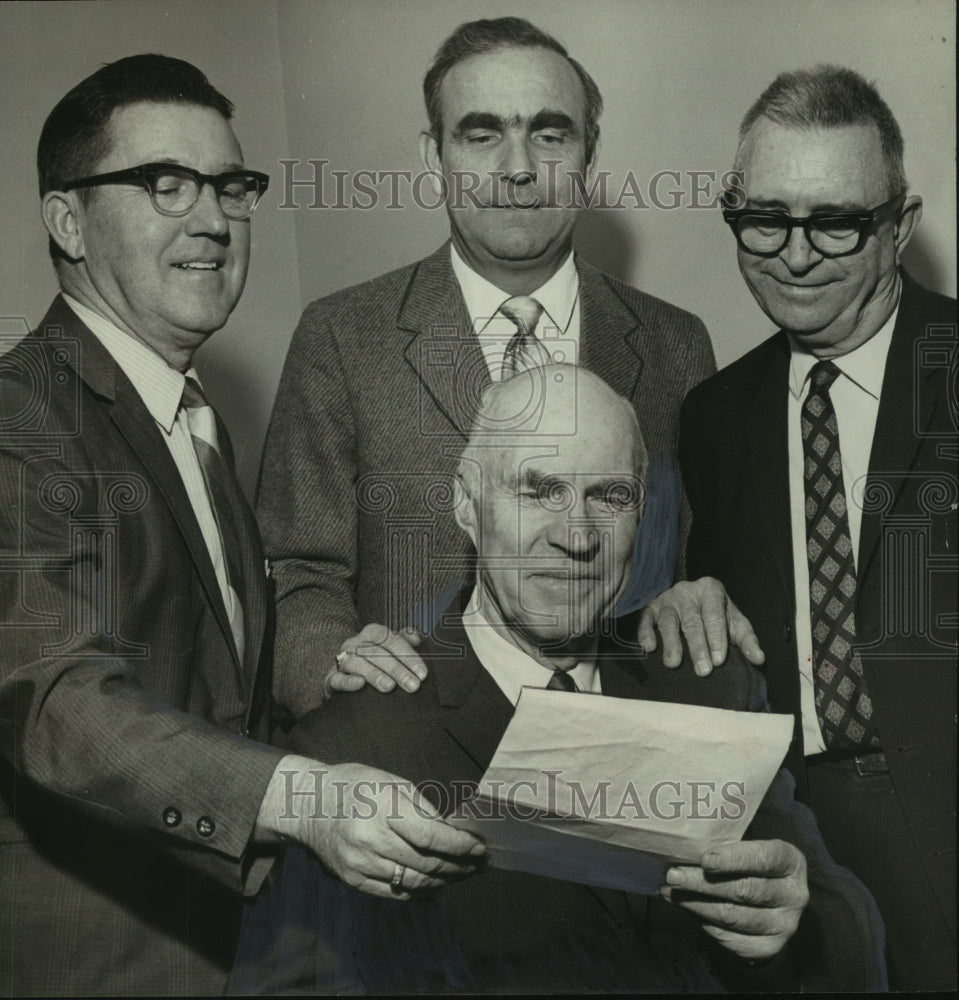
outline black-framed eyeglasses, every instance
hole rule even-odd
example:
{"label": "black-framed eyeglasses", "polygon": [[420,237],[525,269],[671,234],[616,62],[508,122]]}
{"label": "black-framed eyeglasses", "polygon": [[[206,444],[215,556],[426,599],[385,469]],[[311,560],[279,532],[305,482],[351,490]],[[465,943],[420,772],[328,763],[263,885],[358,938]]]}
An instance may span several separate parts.
{"label": "black-framed eyeglasses", "polygon": [[163,215],[176,217],[186,215],[197,202],[201,188],[208,183],[212,185],[223,214],[234,221],[249,218],[268,186],[270,177],[263,173],[251,170],[234,170],[215,175],[209,175],[179,164],[159,163],[148,163],[129,168],[70,181],[60,186],[62,191],[113,183],[134,183],[142,185],[146,189],[157,212]]}
{"label": "black-framed eyeglasses", "polygon": [[783,251],[788,244],[794,228],[801,227],[808,242],[822,257],[835,258],[854,254],[861,250],[872,226],[880,214],[894,206],[902,206],[906,194],[900,194],[868,211],[818,213],[799,218],[780,213],[750,209],[735,210],[723,208],[723,216],[735,235],[739,246],[748,253],[762,257],[774,257]]}

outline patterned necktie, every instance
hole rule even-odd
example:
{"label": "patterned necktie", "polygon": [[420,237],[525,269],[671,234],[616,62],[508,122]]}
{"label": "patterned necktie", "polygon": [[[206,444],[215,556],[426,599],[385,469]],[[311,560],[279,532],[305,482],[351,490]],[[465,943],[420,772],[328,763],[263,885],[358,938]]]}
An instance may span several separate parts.
{"label": "patterned necktie", "polygon": [[520,372],[551,364],[551,355],[534,333],[536,325],[543,311],[543,306],[534,298],[527,296],[516,296],[509,299],[501,305],[499,311],[515,325],[517,330],[507,345],[504,355],[502,377],[506,379]]}
{"label": "patterned necktie", "polygon": [[578,692],[578,688],[573,678],[567,672],[560,670],[554,670],[550,679],[546,687],[549,690],[569,692]]}
{"label": "patterned necktie", "polygon": [[241,596],[243,588],[242,562],[238,528],[233,513],[239,487],[234,474],[220,452],[217,435],[215,414],[195,379],[187,375],[183,392],[182,403],[220,538],[220,544],[225,563],[229,600],[225,601],[239,656],[242,662],[244,647],[243,618]]}
{"label": "patterned necktie", "polygon": [[815,698],[817,714],[827,750],[880,747],[872,718],[872,705],[867,690],[859,654],[853,648],[856,642],[855,603],[857,582],[847,513],[837,421],[828,390],[841,372],[830,360],[817,363],[811,371],[809,393],[803,405],[801,420],[804,456],[804,482]]}

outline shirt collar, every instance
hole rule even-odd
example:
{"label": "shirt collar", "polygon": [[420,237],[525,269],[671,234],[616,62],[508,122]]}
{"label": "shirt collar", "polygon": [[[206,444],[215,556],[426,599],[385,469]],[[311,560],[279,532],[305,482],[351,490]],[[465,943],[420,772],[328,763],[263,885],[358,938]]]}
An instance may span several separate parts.
{"label": "shirt collar", "polygon": [[[455,247],[451,243],[451,262],[454,273],[462,291],[476,333],[480,334],[502,304],[511,296],[480,275],[462,260]],[[550,325],[563,332],[568,328],[578,296],[579,284],[572,250],[559,268],[543,285],[529,294],[542,305]]]}
{"label": "shirt collar", "polygon": [[[479,590],[475,587],[462,619],[470,643],[478,659],[514,706],[517,702],[524,686],[546,688],[552,672],[513,644],[504,636],[502,627],[492,625],[480,610]],[[592,692],[596,690],[595,680],[598,667],[594,660],[579,661],[569,672],[581,692]]]}
{"label": "shirt collar", "polygon": [[[108,352],[135,388],[152,417],[167,434],[171,433],[181,402],[185,379],[184,374],[172,368],[157,354],[145,344],[121,329],[100,314],[65,293],[63,299]],[[188,374],[196,378],[195,370],[191,368]]]}
{"label": "shirt collar", "polygon": [[[832,359],[842,374],[861,389],[878,400],[881,392],[886,362],[899,309],[899,304],[876,334],[848,354]],[[791,352],[789,375],[789,389],[795,399],[801,399],[811,371],[819,359],[800,345],[792,333],[788,333]]]}

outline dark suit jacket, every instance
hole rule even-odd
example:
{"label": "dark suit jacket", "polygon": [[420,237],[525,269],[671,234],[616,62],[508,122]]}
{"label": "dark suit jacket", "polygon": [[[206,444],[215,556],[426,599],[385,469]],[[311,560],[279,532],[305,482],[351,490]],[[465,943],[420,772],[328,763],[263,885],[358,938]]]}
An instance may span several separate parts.
{"label": "dark suit jacket", "polygon": [[[322,681],[343,640],[371,621],[401,627],[436,601],[441,610],[470,575],[467,542],[452,515],[452,480],[482,390],[490,379],[452,268],[448,243],[425,260],[318,301],[307,308],[296,331],[284,369],[267,438],[259,491],[258,512],[277,583],[278,616],[276,698],[298,716],[322,699]],[[577,258],[581,301],[581,362],[633,402],[651,455],[675,455],[679,408],[687,390],[716,369],[706,329],[696,317],[614,280]]]}
{"label": "dark suit jacket", "polygon": [[0,881],[0,993],[205,993],[222,991],[236,930],[241,890],[256,888],[266,871],[260,862],[251,874],[246,851],[260,802],[280,753],[244,737],[262,729],[269,688],[268,594],[253,515],[241,500],[235,512],[244,534],[245,661],[239,662],[211,561],[169,450],[133,386],[93,335],[59,297],[38,329],[0,360]]}
{"label": "dark suit jacket", "polygon": [[[885,372],[870,461],[858,559],[857,628],[861,642],[864,671],[895,789],[914,838],[915,852],[900,861],[931,887],[939,902],[939,913],[916,913],[916,920],[943,922],[955,940],[956,665],[957,497],[955,378],[957,359],[955,301],[926,291],[904,274],[901,301]],[[796,734],[788,761],[802,794],[805,784],[800,717],[798,662],[793,634],[795,600],[788,482],[787,409],[789,346],[782,331],[692,391],[682,410],[680,453],[684,479],[695,517],[687,555],[690,576],[716,575],[752,623],[767,655],[765,668],[772,710],[796,714]]]}
{"label": "dark suit jacket", "polygon": [[[301,853],[286,856],[282,876],[248,906],[230,990],[240,993],[290,989],[380,992],[467,990],[490,991],[698,991],[722,988],[697,929],[664,902],[496,868],[441,890],[433,898],[409,904],[378,900],[338,885]],[[329,763],[355,761],[382,768],[413,781],[445,814],[484,773],[514,709],[473,653],[457,615],[422,644],[431,672],[417,695],[383,696],[371,688],[336,698],[302,718],[289,739],[293,749]],[[839,989],[879,988],[883,983],[881,921],[863,885],[827,857],[810,813],[793,800],[791,779],[782,771],[752,827],[753,836],[789,839],[808,857],[812,898],[805,930],[816,957],[807,956],[802,973],[805,985]],[[602,690],[609,696],[685,702],[738,710],[761,710],[766,702],[761,676],[736,656],[707,679],[696,678],[688,661],[681,670],[667,670],[656,655],[644,663],[622,645],[608,643],[600,663]]]}

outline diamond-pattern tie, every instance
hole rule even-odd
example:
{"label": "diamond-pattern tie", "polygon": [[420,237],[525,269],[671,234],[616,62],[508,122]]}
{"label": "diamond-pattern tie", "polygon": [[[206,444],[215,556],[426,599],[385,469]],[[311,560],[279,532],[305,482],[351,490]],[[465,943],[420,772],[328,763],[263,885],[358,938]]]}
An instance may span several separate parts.
{"label": "diamond-pattern tie", "polygon": [[515,296],[504,302],[498,310],[512,322],[518,329],[507,345],[504,355],[503,366],[503,378],[505,379],[520,372],[551,364],[551,354],[534,333],[538,321],[543,311],[543,306],[534,298],[527,296]]}
{"label": "diamond-pattern tie", "polygon": [[567,672],[560,670],[554,670],[550,679],[546,687],[550,690],[569,692],[576,692],[579,690],[573,678]]}
{"label": "diamond-pattern tie", "polygon": [[240,659],[243,658],[243,617],[241,595],[243,591],[242,559],[238,528],[233,515],[235,498],[239,493],[239,486],[232,470],[221,454],[218,444],[215,415],[196,379],[186,376],[182,399],[192,440],[220,537],[230,595],[227,610]]}
{"label": "diamond-pattern tie", "polygon": [[880,748],[872,717],[873,712],[859,655],[854,648],[856,641],[855,605],[857,582],[846,503],[837,420],[828,390],[841,372],[832,361],[818,362],[811,371],[809,393],[802,407],[801,422],[804,456],[804,482],[815,700],[817,715],[827,750]]}

